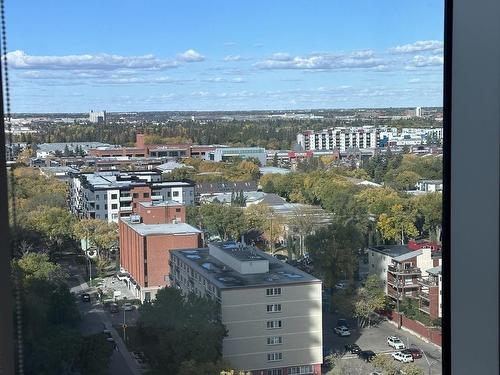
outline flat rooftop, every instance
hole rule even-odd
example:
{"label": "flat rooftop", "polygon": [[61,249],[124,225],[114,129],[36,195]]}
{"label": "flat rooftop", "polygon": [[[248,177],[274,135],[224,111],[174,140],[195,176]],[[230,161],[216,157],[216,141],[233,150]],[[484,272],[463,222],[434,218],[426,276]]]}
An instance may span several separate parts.
{"label": "flat rooftop", "polygon": [[169,234],[174,235],[197,234],[202,232],[200,230],[190,225],[185,223],[169,224],[155,224],[133,223],[131,222],[130,217],[125,217],[120,219],[135,231],[142,236],[155,235]]}
{"label": "flat rooftop", "polygon": [[168,201],[154,201],[138,202],[141,206],[148,207],[162,207],[179,206],[183,206],[183,204],[176,201],[170,200],[166,200]]}
{"label": "flat rooftop", "polygon": [[[256,248],[233,252],[232,256],[237,257],[239,260],[250,261],[249,257],[259,257],[253,260],[268,260],[269,264],[269,271],[264,273],[246,274],[241,274],[216,258],[210,255],[208,248],[201,248],[197,249],[175,250],[171,252],[189,265],[200,274],[222,289],[246,288],[256,286],[277,286],[289,284],[308,283],[320,283],[321,281],[313,276],[302,271],[288,264],[278,260],[272,256]],[[223,251],[232,252],[231,248],[227,248]],[[221,244],[216,244],[220,248]]]}
{"label": "flat rooftop", "polygon": [[382,245],[380,246],[373,246],[368,249],[375,251],[376,251],[385,255],[387,255],[393,258],[399,257],[399,256],[415,251],[410,249],[405,245]]}

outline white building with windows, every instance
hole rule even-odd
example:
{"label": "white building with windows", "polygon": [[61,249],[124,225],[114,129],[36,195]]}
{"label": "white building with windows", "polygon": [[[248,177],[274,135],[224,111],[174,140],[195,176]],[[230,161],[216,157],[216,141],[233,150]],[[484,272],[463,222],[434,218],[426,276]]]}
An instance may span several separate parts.
{"label": "white building with windows", "polygon": [[305,151],[312,150],[329,150],[336,149],[343,152],[349,149],[358,149],[375,148],[379,146],[380,133],[380,129],[370,126],[364,126],[362,127],[338,127],[326,129],[319,132],[308,130],[297,135],[297,142]]}
{"label": "white building with windows", "polygon": [[207,248],[187,250],[176,250],[171,252],[170,277],[172,286],[178,287],[185,293],[193,293],[215,299],[220,307],[220,319],[229,332],[223,343],[223,358],[231,363],[233,367],[261,375],[321,374],[322,350],[322,282],[308,274],[274,258],[254,247],[232,242],[233,243],[211,243]]}
{"label": "white building with windows", "polygon": [[71,211],[82,218],[93,218],[106,220],[110,222],[118,222],[120,217],[130,216],[137,207],[138,202],[151,201],[174,201],[186,205],[194,205],[195,199],[195,189],[193,183],[185,181],[162,182],[160,171],[139,171],[126,173],[118,171],[105,171],[107,172],[83,173],[76,173],[71,175],[69,188],[70,196],[69,202]]}

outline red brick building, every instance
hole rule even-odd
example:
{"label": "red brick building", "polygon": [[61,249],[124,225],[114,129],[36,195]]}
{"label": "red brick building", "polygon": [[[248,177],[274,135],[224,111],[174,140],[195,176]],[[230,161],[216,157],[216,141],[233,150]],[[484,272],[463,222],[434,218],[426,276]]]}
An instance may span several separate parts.
{"label": "red brick building", "polygon": [[160,288],[169,285],[169,273],[170,251],[176,249],[198,248],[202,246],[201,231],[185,223],[185,207],[181,204],[170,201],[157,203],[149,201],[138,201],[135,215],[120,218],[119,225],[120,249],[120,264],[122,269],[129,274],[128,286],[141,301],[154,299],[157,292]]}

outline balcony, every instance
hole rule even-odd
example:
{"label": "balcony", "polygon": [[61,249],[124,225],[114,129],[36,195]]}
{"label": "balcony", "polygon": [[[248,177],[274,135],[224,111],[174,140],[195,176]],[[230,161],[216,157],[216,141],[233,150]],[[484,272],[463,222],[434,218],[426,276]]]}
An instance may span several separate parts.
{"label": "balcony", "polygon": [[122,202],[130,202],[132,201],[132,197],[130,196],[120,196],[119,201]]}
{"label": "balcony", "polygon": [[394,274],[399,275],[418,275],[422,274],[420,268],[415,267],[405,268],[401,266],[388,265],[388,271]]}
{"label": "balcony", "polygon": [[419,293],[419,297],[422,299],[429,300],[429,293],[427,292],[422,291]]}
{"label": "balcony", "polygon": [[423,279],[424,278],[420,278],[418,281],[422,286],[433,287],[438,286],[438,284],[436,280],[427,278]]}
{"label": "balcony", "polygon": [[430,306],[422,306],[422,304],[419,308],[419,310],[427,314],[430,314]]}
{"label": "balcony", "polygon": [[151,198],[153,200],[163,200],[163,196],[161,195],[152,195]]}
{"label": "balcony", "polygon": [[411,282],[413,283],[406,282],[402,282],[400,281],[398,286],[397,280],[392,279],[388,279],[387,282],[387,284],[395,288],[398,288],[402,290],[409,289],[417,288],[420,289],[420,284],[417,282]]}
{"label": "balcony", "polygon": [[130,206],[126,206],[128,207],[120,207],[120,212],[132,212],[132,207]]}

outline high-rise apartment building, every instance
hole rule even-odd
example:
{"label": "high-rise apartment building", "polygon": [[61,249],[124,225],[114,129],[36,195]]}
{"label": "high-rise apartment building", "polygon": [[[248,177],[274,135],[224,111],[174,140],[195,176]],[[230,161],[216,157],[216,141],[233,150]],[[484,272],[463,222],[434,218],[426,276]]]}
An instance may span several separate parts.
{"label": "high-rise apartment building", "polygon": [[297,142],[305,150],[331,150],[335,149],[341,152],[351,149],[358,149],[375,148],[379,146],[380,134],[380,130],[372,126],[366,126],[362,127],[338,127],[326,129],[319,132],[315,132],[311,130],[307,130],[297,135]]}
{"label": "high-rise apartment building", "polygon": [[220,307],[220,319],[228,331],[228,335],[223,339],[223,358],[231,363],[233,367],[251,372],[256,375],[321,374],[322,352],[322,282],[308,274],[274,258],[252,246],[232,242],[230,243],[210,243],[207,248],[171,251],[170,277],[172,284],[186,293],[190,292],[216,300]]}
{"label": "high-rise apartment building", "polygon": [[90,111],[89,114],[89,120],[91,123],[100,124],[106,124],[106,119],[107,121],[106,115],[106,111],[97,111],[99,112]]}

